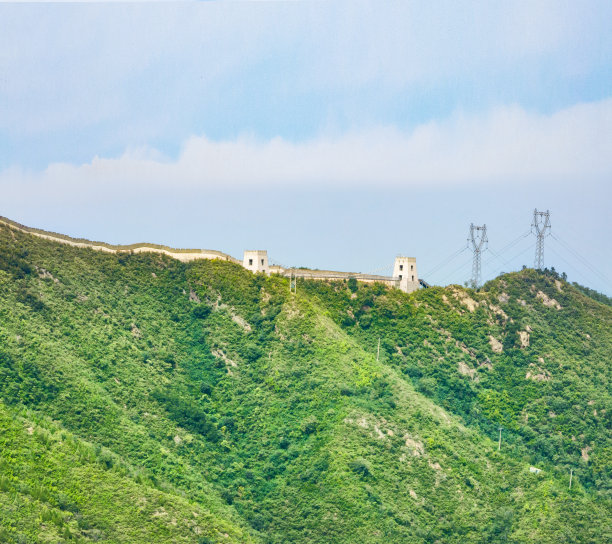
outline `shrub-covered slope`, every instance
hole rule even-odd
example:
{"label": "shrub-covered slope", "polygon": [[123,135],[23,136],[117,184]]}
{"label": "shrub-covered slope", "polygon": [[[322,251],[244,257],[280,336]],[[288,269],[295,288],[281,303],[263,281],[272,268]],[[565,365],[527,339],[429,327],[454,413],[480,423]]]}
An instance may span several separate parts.
{"label": "shrub-covered slope", "polygon": [[[0,534],[6,541],[213,542],[601,542],[610,537],[610,399],[611,309],[588,298],[569,285],[530,270],[501,277],[477,293],[457,287],[424,290],[411,295],[377,286],[314,282],[299,283],[297,295],[290,295],[285,278],[256,276],[229,262],[203,261],[186,264],[158,255],[110,255],[53,243],[1,227],[0,232],[0,420]],[[497,451],[498,426],[503,426],[501,451]],[[568,489],[570,469],[574,471],[572,490]]]}
{"label": "shrub-covered slope", "polygon": [[189,542],[222,539],[226,542],[248,542],[243,530],[210,513],[207,509],[177,493],[168,486],[156,486],[142,471],[130,466],[106,449],[84,442],[60,427],[31,413],[17,416],[0,403],[0,520],[0,542],[60,542],[64,541],[149,543],[154,542]]}
{"label": "shrub-covered slope", "polygon": [[612,491],[611,393],[612,309],[589,298],[555,276],[526,270],[507,275],[490,282],[478,293],[455,286],[424,290],[412,296],[408,304],[401,292],[359,288],[354,294],[339,286],[305,286],[326,306],[346,332],[373,347],[380,337],[383,358],[421,392],[449,411],[460,416],[464,423],[493,437],[501,425],[505,445],[534,464],[548,463],[548,469],[563,473],[573,471],[590,491],[610,499]]}

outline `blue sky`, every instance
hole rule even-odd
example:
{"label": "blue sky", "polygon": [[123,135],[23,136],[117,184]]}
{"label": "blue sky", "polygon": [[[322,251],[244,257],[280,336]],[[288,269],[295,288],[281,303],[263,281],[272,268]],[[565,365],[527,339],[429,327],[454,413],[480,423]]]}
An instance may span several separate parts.
{"label": "blue sky", "polygon": [[[196,2],[138,3],[74,3],[0,4],[0,214],[33,226],[113,242],[150,241],[223,250],[240,257],[243,248],[268,248],[271,258],[287,264],[366,271],[389,267],[397,253],[414,255],[431,282],[462,282],[469,278],[469,255],[465,252],[437,272],[434,266],[463,247],[470,223],[488,224],[492,249],[497,252],[528,230],[533,207],[552,210],[553,238],[545,262],[567,272],[569,277],[612,295],[609,205],[612,189],[612,6],[611,2],[421,3],[399,2]],[[485,255],[485,277],[533,262],[532,238],[524,237],[499,258]]]}

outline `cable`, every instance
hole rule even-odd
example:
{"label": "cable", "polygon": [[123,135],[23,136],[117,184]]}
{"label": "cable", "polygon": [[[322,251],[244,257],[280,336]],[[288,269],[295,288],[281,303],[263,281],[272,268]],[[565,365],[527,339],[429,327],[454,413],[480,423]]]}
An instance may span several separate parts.
{"label": "cable", "polygon": [[[505,265],[511,269],[515,267],[511,263],[521,256],[528,251],[533,249],[536,243],[532,243],[510,259],[506,261],[504,260]],[[484,264],[488,266],[492,264],[492,260],[488,260],[488,261]]]}
{"label": "cable", "polygon": [[531,231],[529,230],[519,236],[515,239],[508,243],[507,245],[500,249],[500,253],[503,253],[508,250],[515,245],[524,238],[529,237],[527,236],[531,235]]}
{"label": "cable", "polygon": [[[500,250],[500,253],[504,253],[531,234],[529,231],[527,233],[523,234],[514,240],[509,243]],[[511,262],[512,259],[507,260],[499,254],[489,247],[488,250],[493,254],[494,258],[496,258],[503,263],[505,267],[512,269],[513,266]],[[494,260],[490,259],[485,262],[485,265],[491,265]]]}
{"label": "cable", "polygon": [[576,273],[580,276],[584,274],[578,269],[570,262],[554,249],[548,245],[548,249],[559,258]]}
{"label": "cable", "polygon": [[535,242],[531,244],[526,248],[519,253],[517,254],[511,259],[509,260],[513,261],[517,259],[521,256],[528,251],[533,249],[535,247],[536,243]]}
{"label": "cable", "polygon": [[591,269],[578,268],[559,253],[553,247],[549,246],[549,248],[553,253],[570,267],[578,276],[586,277],[586,281],[596,280],[592,283],[597,283],[598,280],[603,282],[609,289],[611,285],[608,280],[600,275],[592,275],[590,274],[596,272]]}
{"label": "cable", "polygon": [[393,267],[391,265],[387,265],[385,266],[369,272],[367,273],[370,275],[381,275],[381,273],[388,273],[383,275],[386,275],[391,276]]}
{"label": "cable", "polygon": [[507,244],[498,251],[501,255],[513,247],[519,242],[525,238],[531,235],[531,231],[527,231],[516,238]]}
{"label": "cable", "polygon": [[440,263],[428,271],[427,273],[423,274],[423,277],[429,277],[440,269],[448,264],[462,253],[469,248],[465,245],[463,248],[457,251]]}
{"label": "cable", "polygon": [[595,274],[605,281],[606,284],[612,284],[607,276],[601,272],[595,267],[585,258],[566,243],[553,234],[551,234],[551,237],[562,245],[565,249],[569,251],[578,259],[588,268]]}
{"label": "cable", "polygon": [[[560,254],[551,247],[549,245],[549,249],[559,258],[567,264],[570,268],[574,270],[578,277],[585,277],[584,270],[581,271],[577,268]],[[586,280],[589,281],[595,278],[587,273],[586,276]],[[605,284],[609,289],[610,284]],[[596,283],[597,279],[594,283]]]}
{"label": "cable", "polygon": [[492,260],[497,259],[497,260],[502,262],[505,266],[510,267],[511,267],[511,264],[507,262],[504,258],[489,247],[486,251],[490,252],[492,254],[494,259],[489,259],[489,260],[485,261],[484,265],[488,265],[492,263]]}
{"label": "cable", "polygon": [[445,283],[447,279],[456,274],[457,274],[467,266],[472,264],[472,257],[470,256],[469,260],[459,267],[454,269],[452,273],[447,275],[443,279],[440,283],[443,284]]}
{"label": "cable", "polygon": [[[511,248],[531,234],[531,232],[527,231],[504,246],[501,251],[506,251]],[[441,284],[445,283],[447,279],[465,269],[472,261],[471,257],[470,260],[458,267],[453,269],[451,273],[446,275],[440,282]],[[535,244],[532,244],[523,250],[517,255],[509,260],[511,261],[517,258],[527,251],[533,248]],[[463,249],[455,253],[451,258],[454,258],[469,248],[463,248]],[[490,260],[484,263],[485,266],[489,265],[492,261]],[[506,266],[512,267],[511,263],[506,261]],[[497,255],[497,258],[504,260],[501,256]],[[448,261],[453,259],[447,259]],[[491,249],[492,254],[494,253]]]}
{"label": "cable", "polygon": [[[512,268],[512,263],[500,255],[506,252],[531,234],[531,232],[527,231],[504,246],[498,253],[489,246],[487,249],[493,256],[495,258],[502,262],[505,267]],[[484,264],[486,266],[492,265],[493,259],[488,259]]]}
{"label": "cable", "polygon": [[[502,262],[503,265],[511,270],[513,267],[512,261],[517,257],[515,257],[508,259],[503,258],[500,254],[495,254],[491,249],[493,255],[493,259],[488,259],[485,263],[486,266],[490,266],[495,259]],[[531,247],[533,247],[533,243],[530,247],[529,245],[528,248],[521,251],[517,256],[521,255]]]}

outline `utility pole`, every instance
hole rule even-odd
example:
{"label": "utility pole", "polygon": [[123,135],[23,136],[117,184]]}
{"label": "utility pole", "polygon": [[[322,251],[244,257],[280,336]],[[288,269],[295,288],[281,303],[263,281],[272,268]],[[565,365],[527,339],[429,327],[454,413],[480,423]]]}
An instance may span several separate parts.
{"label": "utility pole", "polygon": [[476,226],[472,223],[470,226],[470,236],[468,239],[468,245],[474,252],[473,260],[471,284],[474,289],[478,288],[480,286],[481,278],[481,255],[483,248],[488,242],[486,229],[486,225]]}
{"label": "utility pole", "polygon": [[540,270],[544,268],[544,238],[549,233],[551,228],[550,221],[550,214],[548,210],[545,212],[539,212],[535,208],[532,223],[532,230],[537,236],[534,266],[535,269]]}
{"label": "utility pole", "polygon": [[378,340],[377,355],[377,359],[376,357],[377,362],[379,361],[380,347],[380,337]]}
{"label": "utility pole", "polygon": [[569,488],[570,490],[572,486],[573,470],[573,469],[571,469],[570,474]]}
{"label": "utility pole", "polygon": [[294,270],[292,269],[290,270],[289,281],[289,289],[290,293],[296,294],[297,292],[297,275],[296,275]]}
{"label": "utility pole", "polygon": [[501,449],[501,436],[502,428],[500,425],[499,430],[499,434],[498,451],[502,450]]}

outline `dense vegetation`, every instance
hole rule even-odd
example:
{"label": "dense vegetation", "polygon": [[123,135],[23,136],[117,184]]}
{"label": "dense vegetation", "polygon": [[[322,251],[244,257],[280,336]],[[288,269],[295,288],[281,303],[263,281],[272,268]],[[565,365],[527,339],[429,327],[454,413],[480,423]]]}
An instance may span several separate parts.
{"label": "dense vegetation", "polygon": [[585,542],[600,543],[612,539],[612,437],[610,421],[610,370],[612,309],[553,275],[527,270],[495,279],[478,292],[456,286],[423,290],[410,295],[378,285],[344,282],[299,281],[297,294],[289,294],[286,278],[256,276],[229,262],[205,261],[186,264],[156,254],[112,255],[53,243],[0,226],[0,542],[416,542]]}
{"label": "dense vegetation", "polygon": [[612,307],[612,299],[606,295],[597,291],[581,285],[573,281],[572,285],[581,292],[597,301]]}

